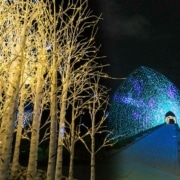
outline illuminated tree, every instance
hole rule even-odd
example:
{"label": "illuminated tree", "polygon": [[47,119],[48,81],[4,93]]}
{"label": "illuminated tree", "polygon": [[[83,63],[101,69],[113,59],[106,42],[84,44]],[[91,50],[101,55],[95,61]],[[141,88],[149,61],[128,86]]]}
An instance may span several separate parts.
{"label": "illuminated tree", "polygon": [[[6,1],[1,1],[1,12],[0,16],[2,17],[0,21],[1,25],[4,29],[2,29],[1,33],[1,42],[3,42],[3,46],[1,48],[1,55],[3,59],[3,62],[7,63],[6,70],[8,73],[6,84],[7,88],[5,94],[5,99],[3,109],[3,113],[1,125],[1,133],[3,148],[2,146],[0,169],[1,175],[2,173],[1,179],[8,179],[9,171],[9,165],[11,158],[12,144],[14,131],[15,127],[14,124],[16,116],[15,112],[17,107],[18,98],[18,94],[21,87],[20,83],[21,71],[24,61],[24,57],[26,37],[26,33],[28,30],[29,23],[31,22],[30,11],[29,13],[28,3],[24,5],[22,0],[18,4]],[[20,12],[19,10],[19,5],[23,6]],[[24,12],[24,16],[21,15],[22,12]],[[24,9],[25,5],[25,11]],[[6,17],[6,21],[5,18],[3,18]]]}
{"label": "illuminated tree", "polygon": [[[59,71],[61,79],[61,92],[59,97],[60,103],[60,110],[58,137],[58,145],[56,167],[56,174],[55,179],[62,179],[62,155],[64,142],[66,121],[67,123],[66,116],[67,110],[70,104],[69,99],[69,94],[74,85],[76,79],[76,86],[81,85],[81,78],[77,79],[79,75],[87,70],[91,67],[91,63],[88,64],[88,62],[99,58],[96,56],[98,49],[95,45],[95,39],[96,31],[95,27],[99,19],[98,17],[94,16],[88,8],[88,1],[86,0],[84,1],[78,0],[75,2],[69,0],[69,4],[63,6],[64,8],[63,12],[65,12],[62,17],[60,26],[62,30],[60,35],[61,43],[60,50],[58,47],[59,55],[61,59],[59,67]],[[69,131],[71,131],[71,152],[73,153],[74,142],[75,142],[73,135],[74,127]],[[70,169],[70,176],[72,176],[72,166]],[[76,96],[73,100],[79,100]],[[73,105],[76,102],[71,102],[72,107]],[[74,118],[72,122],[73,124],[75,119]]]}
{"label": "illuminated tree", "polygon": [[[57,23],[61,12],[57,13],[56,12],[56,1],[54,0],[52,2],[53,11],[52,18],[53,16],[52,27],[52,32],[51,30],[53,40],[52,44],[48,44],[50,45],[50,49],[53,53],[52,55],[52,59],[50,67],[51,67],[49,72],[50,74],[51,85],[50,88],[50,132],[49,151],[48,163],[47,172],[47,180],[53,180],[55,179],[56,159],[57,137],[57,93],[57,81],[58,63],[59,59],[57,55],[57,39],[58,41],[57,34],[58,34],[57,29]],[[51,7],[50,5],[49,8]]]}
{"label": "illuminated tree", "polygon": [[33,102],[34,104],[33,117],[31,133],[30,152],[29,160],[28,165],[27,175],[27,179],[32,179],[35,175],[37,167],[38,153],[39,138],[40,128],[41,121],[43,108],[44,104],[43,99],[43,86],[41,85],[44,85],[43,72],[43,68],[44,68],[42,64],[38,64],[38,70],[36,80],[35,92]]}
{"label": "illuminated tree", "polygon": [[75,143],[80,140],[80,137],[85,136],[81,133],[82,123],[82,116],[84,115],[85,111],[87,108],[91,97],[89,93],[90,89],[91,89],[90,84],[90,79],[92,72],[96,70],[95,69],[93,65],[94,61],[94,59],[89,59],[89,61],[85,61],[85,64],[83,64],[74,70],[72,75],[71,84],[71,88],[70,86],[69,91],[68,100],[69,108],[68,112],[71,113],[70,119],[67,119],[66,123],[66,127],[67,131],[65,133],[65,137],[64,144],[70,154],[69,173],[69,179],[72,180],[73,178],[73,170],[74,166],[73,163],[74,159]]}
{"label": "illuminated tree", "polygon": [[35,73],[34,80],[33,84],[29,84],[32,88],[33,103],[34,105],[33,114],[33,118],[31,130],[30,152],[27,171],[27,180],[32,179],[34,178],[36,173],[37,167],[38,153],[38,149],[40,134],[40,129],[42,117],[42,113],[49,101],[49,98],[47,94],[48,93],[46,87],[47,81],[46,74],[49,69],[49,60],[51,60],[50,53],[49,54],[47,49],[48,37],[48,29],[46,29],[46,17],[47,15],[45,10],[44,9],[44,5],[46,5],[42,2],[39,2],[35,3],[39,10],[38,9],[38,14],[34,28],[35,30],[33,38],[34,43],[33,43],[35,51],[34,59],[36,60],[34,64]]}
{"label": "illuminated tree", "polygon": [[[15,144],[14,148],[13,157],[11,168],[11,175],[10,179],[15,179],[15,177],[18,171],[20,166],[19,163],[20,150],[21,140],[23,137],[24,135],[24,138],[28,138],[27,130],[28,126],[29,121],[32,120],[31,117],[25,117],[27,116],[31,116],[31,115],[28,111],[28,113],[26,116],[25,111],[26,106],[29,106],[29,103],[32,103],[30,99],[29,89],[27,88],[25,84],[24,83],[19,93],[19,104],[17,114],[17,120],[15,121],[16,133]],[[20,77],[25,77],[23,76],[22,76]],[[23,81],[22,79],[21,83]]]}
{"label": "illuminated tree", "polygon": [[[33,100],[34,86],[36,70],[35,64],[36,60],[36,54],[34,57],[33,54],[34,54],[32,49],[36,48],[35,47],[32,42],[33,36],[32,34],[28,34],[28,37],[26,37],[26,47],[24,53],[24,61],[23,65],[21,69],[21,79],[20,83],[21,85],[21,89],[19,90],[17,110],[17,119],[15,120],[15,124],[16,130],[15,128],[16,133],[14,150],[12,163],[11,170],[11,179],[15,179],[14,178],[19,168],[19,163],[20,147],[22,138],[26,139],[30,141],[31,126],[32,122]],[[29,27],[28,32],[30,29]],[[27,111],[25,110],[28,109]]]}
{"label": "illuminated tree", "polygon": [[[2,148],[0,169],[3,175],[1,179],[7,179],[9,174],[9,165],[11,157],[11,150],[15,127],[16,113],[17,109],[19,109],[18,121],[19,119],[17,131],[18,138],[19,142],[22,129],[20,127],[22,119],[24,105],[22,104],[27,102],[23,97],[26,93],[24,87],[28,83],[28,88],[32,96],[32,100],[34,104],[34,110],[31,145],[31,154],[28,169],[28,173],[34,175],[36,170],[37,152],[37,148],[39,141],[39,118],[41,118],[41,113],[44,104],[48,103],[43,101],[46,97],[45,93],[43,93],[43,88],[45,84],[43,80],[46,68],[48,57],[46,57],[47,51],[46,40],[43,30],[44,23],[42,13],[44,9],[44,2],[26,1],[27,2],[21,1],[1,1],[1,9],[1,42],[3,46],[1,46],[1,67],[5,67],[3,73],[2,78],[7,79],[6,84],[6,91],[4,91],[4,98],[3,113],[1,127],[1,134],[3,147]],[[19,150],[15,148],[15,159],[17,159],[17,153]],[[13,162],[13,171],[18,168]],[[18,104],[20,99],[20,105]]]}
{"label": "illuminated tree", "polygon": [[[91,180],[95,180],[95,155],[103,148],[107,146],[111,146],[115,144],[116,142],[117,137],[109,138],[112,133],[112,132],[108,130],[106,122],[107,116],[107,108],[109,100],[108,93],[109,92],[107,88],[103,85],[101,85],[100,80],[100,78],[106,76],[100,71],[98,71],[91,74],[90,82],[89,83],[90,87],[89,92],[90,96],[88,102],[88,107],[87,109],[90,121],[88,126],[88,122],[84,122],[84,126],[86,130],[85,134],[84,135],[79,137],[82,142],[90,154],[91,158],[91,163],[90,161],[91,169],[90,178]],[[90,140],[90,144],[83,139],[89,136],[90,136],[91,142]]]}
{"label": "illuminated tree", "polygon": [[177,118],[177,123],[179,123],[180,115],[179,111],[180,105],[180,95],[179,91],[173,83],[160,73],[152,69],[147,67],[141,66],[130,74],[127,79],[122,82],[112,98],[111,106],[109,110],[109,115],[108,119],[109,129],[114,130],[116,135],[122,134],[123,136],[119,139],[126,139],[144,131],[154,127],[161,124],[165,123],[165,117],[166,113],[170,111],[174,113]]}
{"label": "illuminated tree", "polygon": [[[24,109],[26,103],[32,103],[34,108],[32,122],[28,123],[28,132],[30,132],[30,152],[27,170],[27,180],[34,179],[37,171],[38,149],[39,143],[50,137],[49,146],[49,152],[47,174],[47,179],[55,180],[62,179],[63,149],[65,145],[68,148],[70,153],[70,158],[69,179],[73,179],[73,164],[75,143],[79,140],[84,138],[86,134],[81,133],[81,124],[80,117],[84,111],[89,109],[89,115],[94,114],[89,118],[89,123],[94,121],[96,116],[96,112],[91,113],[91,105],[97,101],[92,97],[90,92],[94,92],[93,87],[94,76],[98,77],[98,81],[94,82],[97,88],[102,86],[99,85],[99,78],[105,75],[101,71],[103,65],[99,64],[97,54],[99,50],[95,42],[95,36],[97,31],[96,26],[100,18],[92,14],[88,7],[88,0],[63,1],[58,8],[55,1],[41,1],[23,0],[15,1],[2,1],[0,8],[0,45],[1,43],[0,52],[1,67],[0,80],[2,80],[0,87],[0,93],[2,102],[0,105],[1,118],[0,133],[2,148],[0,156],[1,160],[0,165],[1,179],[5,180],[9,178],[9,169],[14,132],[16,129],[16,141],[12,167],[11,179],[13,179],[18,167],[18,160],[21,138],[24,134],[25,130],[22,125],[24,121],[25,114]],[[42,115],[43,111],[48,109],[50,112],[50,116],[42,122]],[[40,140],[40,131],[44,122],[45,131],[44,136]],[[100,129],[104,122],[105,118],[102,118],[98,126],[96,133]],[[71,111],[72,119],[66,119],[69,109]],[[92,134],[94,137],[94,132],[87,128],[87,135]],[[107,145],[106,138],[104,142],[103,146]],[[99,107],[107,102],[107,98]],[[94,156],[93,149],[90,155]],[[92,138],[93,145],[95,139]]]}
{"label": "illuminated tree", "polygon": [[69,102],[69,107],[71,115],[70,119],[66,120],[66,128],[68,132],[65,132],[64,144],[70,154],[69,173],[69,180],[72,180],[73,178],[74,158],[75,144],[79,139],[78,136],[80,132],[79,124],[80,118],[83,112],[83,109],[86,107],[87,103],[85,102],[83,102],[85,98],[85,96],[86,86],[85,88],[86,83],[84,82],[84,78],[87,78],[87,73],[89,72],[84,71],[83,73],[78,67],[78,71],[74,72],[74,76],[72,76],[73,80],[73,87],[70,88],[69,91],[70,94],[68,98]]}

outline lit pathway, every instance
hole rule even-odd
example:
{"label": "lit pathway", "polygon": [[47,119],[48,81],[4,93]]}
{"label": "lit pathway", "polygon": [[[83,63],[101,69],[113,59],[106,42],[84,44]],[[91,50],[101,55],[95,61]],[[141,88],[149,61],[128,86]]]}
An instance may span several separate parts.
{"label": "lit pathway", "polygon": [[178,160],[177,132],[175,125],[164,125],[155,131],[142,138],[119,153],[111,157],[97,167],[97,176],[96,180],[180,180],[180,166]]}

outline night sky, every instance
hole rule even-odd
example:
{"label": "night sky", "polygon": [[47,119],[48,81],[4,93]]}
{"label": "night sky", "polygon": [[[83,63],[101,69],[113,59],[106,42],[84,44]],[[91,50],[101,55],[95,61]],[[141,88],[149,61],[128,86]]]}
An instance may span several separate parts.
{"label": "night sky", "polygon": [[[107,71],[110,76],[115,77],[126,77],[134,70],[140,66],[146,66],[154,69],[160,72],[173,82],[176,86],[180,88],[180,78],[179,74],[180,64],[180,1],[178,0],[106,0],[90,0],[90,8],[97,14],[102,13],[103,20],[99,24],[98,42],[102,44],[101,53],[106,56],[105,62],[109,63],[111,66],[104,70]],[[122,80],[112,80],[108,82],[108,87],[112,88],[111,93],[114,93]]]}

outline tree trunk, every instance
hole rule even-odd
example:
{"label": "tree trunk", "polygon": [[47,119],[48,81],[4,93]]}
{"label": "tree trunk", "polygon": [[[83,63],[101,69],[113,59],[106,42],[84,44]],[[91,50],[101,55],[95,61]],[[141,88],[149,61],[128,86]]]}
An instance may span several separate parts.
{"label": "tree trunk", "polygon": [[[6,92],[3,92],[3,84],[4,86],[6,85],[2,83],[0,86],[0,101],[1,105],[0,106],[1,110],[0,114],[1,112],[0,117],[1,117],[0,120],[0,158],[1,156],[3,144],[2,142],[3,140],[3,134],[1,134],[5,131],[6,123],[5,121],[2,121],[2,116],[3,118],[2,114],[3,116],[4,102],[6,100],[3,100],[3,94]],[[2,78],[1,77],[0,82],[2,82]]]}
{"label": "tree trunk", "polygon": [[57,155],[57,115],[57,61],[56,54],[57,48],[56,43],[57,39],[56,26],[56,1],[54,0],[53,1],[54,17],[53,15],[54,20],[53,25],[54,31],[53,36],[54,34],[53,41],[53,58],[52,67],[51,65],[52,72],[51,77],[52,77],[50,97],[51,98],[50,103],[50,133],[49,152],[48,162],[47,175],[47,180],[54,180],[55,178],[56,159]]}
{"label": "tree trunk", "polygon": [[[3,94],[3,85],[5,84],[1,83],[4,81],[2,81],[2,77],[0,77],[0,83],[1,81],[0,88],[0,109],[4,108],[2,107],[4,106],[3,103],[4,105]],[[1,158],[2,146],[2,136],[1,136],[0,137],[0,156]],[[1,118],[2,114],[2,110],[0,112],[1,116],[0,114],[0,133],[1,131],[2,125],[1,127],[2,123],[2,119]],[[1,133],[0,134],[1,135]]]}
{"label": "tree trunk", "polygon": [[43,94],[43,80],[42,65],[39,64],[38,68],[37,77],[37,81],[35,94],[34,101],[34,106],[33,119],[31,133],[31,137],[29,161],[28,163],[27,174],[26,180],[33,180],[35,176],[37,169],[38,151],[39,137],[40,125],[42,113],[42,103],[41,105]]}
{"label": "tree trunk", "polygon": [[73,180],[73,176],[74,172],[73,173],[74,167],[74,141],[72,145],[71,143],[70,154],[70,159],[69,172],[69,180]]}
{"label": "tree trunk", "polygon": [[[14,132],[14,114],[15,112],[17,92],[16,93],[13,87],[14,86],[9,85],[8,92],[7,94],[9,95],[8,99],[5,104],[6,106],[7,108],[3,115],[3,120],[2,118],[3,124],[3,126],[5,125],[5,129],[1,129],[5,132],[1,133],[3,148],[2,146],[2,151],[0,159],[1,159],[0,168],[1,179],[3,180],[7,180],[9,176],[9,167],[11,158],[12,150],[12,144]],[[7,123],[5,124],[4,123],[5,121]],[[9,107],[7,107],[8,104]]]}
{"label": "tree trunk", "polygon": [[25,21],[22,29],[20,37],[21,41],[17,45],[12,56],[12,60],[13,60],[9,70],[8,85],[8,89],[7,89],[5,102],[3,110],[3,114],[1,132],[0,134],[2,138],[3,147],[2,148],[0,167],[1,180],[7,180],[9,176],[9,167],[11,159],[12,151],[12,146],[14,131],[14,125],[15,109],[17,105],[17,95],[19,91],[20,78],[21,74],[21,69],[23,61],[23,59],[21,59],[24,46],[25,42],[25,34],[27,26],[27,20],[25,16]]}
{"label": "tree trunk", "polygon": [[95,100],[93,103],[93,107],[91,108],[93,108],[92,113],[92,127],[91,142],[91,167],[90,180],[95,180],[95,102],[96,104]]}
{"label": "tree trunk", "polygon": [[61,180],[63,176],[62,177],[62,173],[63,155],[63,142],[64,138],[65,124],[65,117],[66,113],[67,99],[69,84],[70,78],[69,80],[70,75],[69,70],[70,72],[70,58],[68,58],[66,72],[63,73],[65,73],[65,77],[62,78],[62,90],[61,103],[60,112],[59,129],[58,141],[57,156],[56,167],[55,180]]}
{"label": "tree trunk", "polygon": [[52,76],[51,90],[50,111],[50,124],[51,122],[50,131],[50,135],[49,152],[48,164],[47,173],[47,180],[54,180],[55,178],[55,171],[56,159],[57,137],[57,97],[56,93],[57,89],[57,77],[56,65],[54,61],[54,64],[52,68],[53,73]]}
{"label": "tree trunk", "polygon": [[[63,156],[63,142],[64,138],[65,124],[64,126],[65,122],[65,116],[66,106],[66,102],[63,102],[62,106],[61,107],[60,117],[59,132],[58,141],[57,156],[56,165],[55,180],[61,180],[63,176],[62,177],[62,172]],[[63,94],[66,95],[66,94],[68,93]]]}
{"label": "tree trunk", "polygon": [[51,96],[51,108],[50,113],[51,113],[50,117],[51,115],[51,120],[50,135],[49,152],[48,164],[47,173],[47,180],[54,180],[55,174],[56,157],[56,152],[57,154],[56,150],[57,144],[57,125],[56,108],[56,103],[55,94]]}
{"label": "tree trunk", "polygon": [[[74,137],[75,139],[74,134],[75,124],[74,120],[75,122],[74,115],[74,113],[72,112],[73,114],[72,116],[71,129],[70,127],[71,134],[71,138],[70,153],[70,157],[69,172],[69,180],[73,180],[73,176],[74,162],[74,146],[75,144],[74,139],[75,141]],[[73,110],[74,108],[73,106],[72,110],[73,111]]]}
{"label": "tree trunk", "polygon": [[15,147],[13,157],[11,169],[11,173],[10,180],[11,180],[15,179],[15,175],[16,175],[19,169],[19,163],[20,147],[22,135],[22,125],[24,117],[24,108],[25,100],[23,94],[23,90],[20,98],[20,104],[18,110],[18,114],[17,129],[16,136]]}
{"label": "tree trunk", "polygon": [[2,79],[2,76],[0,79],[1,84],[0,87],[0,109],[1,107],[0,116],[0,158],[1,156],[3,143],[2,142],[2,138],[3,136],[1,134],[5,128],[5,122],[3,126],[2,118],[4,103],[5,99],[4,101],[3,96],[5,92],[3,89],[3,85],[5,88],[5,85]]}
{"label": "tree trunk", "polygon": [[90,138],[92,138],[91,141],[91,167],[90,180],[95,180],[95,139],[94,135]]}
{"label": "tree trunk", "polygon": [[62,174],[62,170],[63,156],[63,139],[62,138],[60,139],[59,137],[58,143],[57,156],[56,167],[55,180],[62,180],[63,176]]}

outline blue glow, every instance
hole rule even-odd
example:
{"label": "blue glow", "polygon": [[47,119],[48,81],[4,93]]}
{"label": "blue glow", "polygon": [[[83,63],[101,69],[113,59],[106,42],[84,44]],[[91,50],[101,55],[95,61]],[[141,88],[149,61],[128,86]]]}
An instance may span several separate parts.
{"label": "blue glow", "polygon": [[111,131],[113,131],[115,136],[124,135],[122,138],[123,139],[133,136],[141,132],[149,129],[161,124],[165,123],[165,114],[170,111],[174,113],[177,119],[178,124],[180,121],[180,93],[173,83],[160,73],[152,69],[142,66],[141,67],[132,72],[127,78],[127,79],[122,82],[117,90],[114,95],[111,102],[111,106],[109,110],[108,121],[108,125]]}
{"label": "blue glow", "polygon": [[[24,128],[30,124],[32,122],[33,118],[33,106],[34,105],[31,104],[27,105],[24,109],[23,120],[22,124],[22,128]],[[18,122],[17,121],[16,119],[15,123],[15,127],[17,127]],[[18,109],[16,112],[16,118],[17,120],[18,114]]]}

